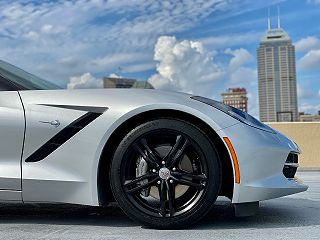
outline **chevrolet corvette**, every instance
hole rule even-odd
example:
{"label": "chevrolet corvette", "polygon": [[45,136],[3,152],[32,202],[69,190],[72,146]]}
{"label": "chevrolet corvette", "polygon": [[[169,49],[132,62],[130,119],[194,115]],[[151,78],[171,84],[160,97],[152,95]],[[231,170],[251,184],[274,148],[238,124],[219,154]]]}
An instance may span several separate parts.
{"label": "chevrolet corvette", "polygon": [[96,206],[106,206],[111,202],[116,202],[128,216],[141,224],[152,228],[165,229],[185,228],[194,224],[210,211],[218,196],[226,196],[231,200],[237,216],[246,216],[254,214],[258,209],[260,201],[305,191],[307,187],[295,176],[298,165],[300,150],[295,142],[246,113],[208,98],[169,91],[133,89],[96,89],[66,90],[1,60],[0,63],[0,201],[5,202],[30,203],[66,203]]}

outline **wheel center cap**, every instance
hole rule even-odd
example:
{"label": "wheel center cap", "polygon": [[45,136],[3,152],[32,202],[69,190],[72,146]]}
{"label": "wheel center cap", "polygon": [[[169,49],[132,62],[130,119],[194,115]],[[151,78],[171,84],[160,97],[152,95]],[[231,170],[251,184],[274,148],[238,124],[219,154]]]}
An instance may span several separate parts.
{"label": "wheel center cap", "polygon": [[159,171],[159,177],[162,179],[166,180],[171,176],[170,171],[168,168],[161,168]]}

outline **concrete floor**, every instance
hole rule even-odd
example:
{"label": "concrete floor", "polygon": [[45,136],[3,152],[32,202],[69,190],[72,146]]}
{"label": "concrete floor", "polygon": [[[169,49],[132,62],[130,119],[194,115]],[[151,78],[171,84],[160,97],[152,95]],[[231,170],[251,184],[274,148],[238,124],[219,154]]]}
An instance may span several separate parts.
{"label": "concrete floor", "polygon": [[128,219],[117,206],[112,206],[105,209],[67,205],[24,205],[0,204],[0,239],[8,240],[13,239],[87,239],[167,239],[257,239],[261,240],[268,239],[296,239],[320,239],[320,171],[297,173],[310,187],[307,192],[301,193],[295,195],[267,201],[261,203],[259,214],[255,216],[246,218],[238,218],[234,217],[232,205],[224,199],[219,199],[213,211],[208,214],[202,221],[191,229],[183,230],[159,230],[145,229]]}

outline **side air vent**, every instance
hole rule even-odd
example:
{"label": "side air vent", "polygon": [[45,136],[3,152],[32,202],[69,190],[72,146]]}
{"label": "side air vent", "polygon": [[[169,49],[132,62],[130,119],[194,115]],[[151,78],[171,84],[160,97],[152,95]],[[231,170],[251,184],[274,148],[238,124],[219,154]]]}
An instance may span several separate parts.
{"label": "side air vent", "polygon": [[25,162],[37,162],[42,160],[45,158],[57,149],[81,130],[101,115],[103,113],[100,113],[88,112],[67,126],[54,136],[47,142],[25,160]]}
{"label": "side air vent", "polygon": [[293,179],[295,175],[298,167],[299,167],[298,160],[298,155],[293,153],[290,153],[288,156],[283,169],[283,173],[285,177],[291,179],[292,177]]}

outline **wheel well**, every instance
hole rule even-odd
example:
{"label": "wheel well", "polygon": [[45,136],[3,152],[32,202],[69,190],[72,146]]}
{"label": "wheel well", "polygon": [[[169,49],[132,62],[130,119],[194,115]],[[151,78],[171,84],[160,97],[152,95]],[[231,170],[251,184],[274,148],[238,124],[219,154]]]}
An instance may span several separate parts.
{"label": "wheel well", "polygon": [[129,119],[120,125],[112,134],[106,143],[99,161],[98,176],[98,196],[100,205],[105,206],[110,202],[114,201],[113,195],[111,190],[109,178],[109,169],[113,155],[117,147],[125,135],[137,126],[147,121],[160,118],[173,118],[183,120],[191,123],[198,127],[207,134],[210,139],[214,144],[219,156],[222,167],[222,184],[219,196],[226,196],[232,199],[233,189],[233,169],[228,151],[220,138],[214,130],[206,123],[193,115],[183,112],[175,110],[152,110],[137,115]]}

